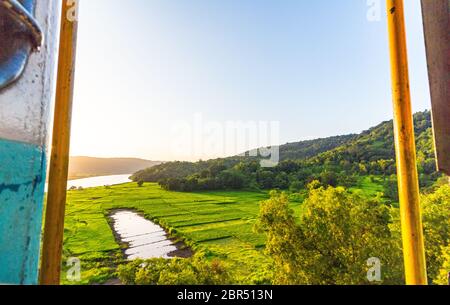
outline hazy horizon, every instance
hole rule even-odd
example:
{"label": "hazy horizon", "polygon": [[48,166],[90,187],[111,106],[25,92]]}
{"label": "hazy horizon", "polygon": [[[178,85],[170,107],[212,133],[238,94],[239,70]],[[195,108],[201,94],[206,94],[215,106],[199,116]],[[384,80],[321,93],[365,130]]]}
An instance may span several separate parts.
{"label": "hazy horizon", "polygon": [[[119,0],[98,0],[81,3],[71,156],[138,158],[165,161],[195,161],[231,156],[253,148],[354,133],[358,133],[392,118],[390,73],[384,0],[380,2],[380,18],[368,19],[371,9],[364,0],[328,1],[269,1],[226,1],[134,0],[128,1],[126,6]],[[420,6],[419,0],[405,2],[406,9],[412,98],[414,112],[430,109],[430,102]],[[242,124],[256,128],[247,140],[238,139]]]}
{"label": "hazy horizon", "polygon": [[[140,159],[149,161],[162,162],[180,161],[181,162],[194,162],[202,160],[206,161],[211,159],[232,157],[240,154],[233,155],[227,155],[219,157],[210,158],[210,159],[186,160],[181,160],[176,159],[172,160],[159,160],[146,158],[144,157],[122,156],[104,157],[84,155],[70,155],[70,158],[84,158],[115,159]],[[325,137],[305,139],[301,139],[294,141],[286,142],[274,146],[279,146],[293,143],[307,141],[316,140],[335,137],[344,136],[355,134],[359,134],[370,129],[371,128],[376,126],[374,125],[361,130],[362,131],[351,133],[325,136]],[[262,147],[254,147],[249,150],[261,148]],[[425,109],[421,111],[432,111],[429,109]],[[379,124],[383,122],[382,120]]]}

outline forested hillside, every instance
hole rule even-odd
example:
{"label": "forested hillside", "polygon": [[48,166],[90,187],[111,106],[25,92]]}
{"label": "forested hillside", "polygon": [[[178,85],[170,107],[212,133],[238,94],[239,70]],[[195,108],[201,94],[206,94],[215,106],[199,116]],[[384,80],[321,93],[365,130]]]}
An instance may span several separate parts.
{"label": "forested hillside", "polygon": [[336,136],[322,139],[318,139],[293,143],[289,143],[284,145],[280,147],[280,157],[282,161],[287,160],[300,160],[307,159],[346,144],[347,143],[356,138],[357,135],[345,135],[343,136]]}
{"label": "forested hillside", "polygon": [[[295,191],[305,188],[307,184],[316,180],[323,185],[351,187],[360,182],[363,177],[370,177],[384,185],[385,196],[396,201],[396,173],[393,125],[393,121],[386,121],[358,135],[339,136],[322,139],[287,144],[280,147],[281,162],[274,168],[261,168],[258,158],[242,157],[235,157],[191,163],[187,162],[172,162],[163,164],[135,173],[132,177],[133,181],[158,182],[167,190],[185,191],[231,189],[288,189]],[[429,110],[414,115],[417,144],[419,173],[422,187],[427,187],[433,184],[440,175],[436,173],[431,126],[431,116]]]}

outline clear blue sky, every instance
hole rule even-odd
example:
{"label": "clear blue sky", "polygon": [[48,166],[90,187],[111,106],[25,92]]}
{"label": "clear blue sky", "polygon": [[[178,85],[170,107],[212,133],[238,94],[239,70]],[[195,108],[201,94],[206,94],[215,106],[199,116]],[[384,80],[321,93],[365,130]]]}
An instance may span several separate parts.
{"label": "clear blue sky", "polygon": [[[279,144],[307,139],[359,132],[392,117],[388,48],[384,0],[381,0],[382,13],[380,22],[369,22],[367,0],[96,0],[81,2],[79,42],[73,132],[72,155],[84,155],[106,157],[139,157],[157,160],[187,159],[193,160],[215,156],[177,154],[170,150],[173,124],[182,120],[193,122],[195,113],[200,113],[207,122],[243,121],[280,121],[280,135]],[[430,108],[429,95],[419,0],[406,0],[406,7],[412,93],[414,110],[419,111]]]}

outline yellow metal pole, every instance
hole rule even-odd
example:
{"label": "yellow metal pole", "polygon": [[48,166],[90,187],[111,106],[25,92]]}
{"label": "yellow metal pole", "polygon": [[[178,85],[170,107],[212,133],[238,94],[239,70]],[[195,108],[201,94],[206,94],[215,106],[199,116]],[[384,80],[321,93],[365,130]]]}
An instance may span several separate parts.
{"label": "yellow metal pole", "polygon": [[413,119],[411,104],[406,37],[403,0],[387,0],[388,25],[390,48],[394,115],[396,155],[397,161],[397,173],[398,177],[403,246],[406,280],[407,285],[427,285],[427,278],[422,222],[421,217],[418,176],[416,160],[416,152]]}
{"label": "yellow metal pole", "polygon": [[76,9],[77,1],[69,0],[64,0],[62,6],[60,42],[55,106],[54,115],[54,124],[49,174],[49,185],[47,197],[47,202],[42,254],[42,260],[40,274],[40,283],[44,285],[58,285],[60,281],[63,236],[68,172],[70,141],[71,118],[73,97],[75,60],[76,54],[77,25],[76,14],[73,13]]}

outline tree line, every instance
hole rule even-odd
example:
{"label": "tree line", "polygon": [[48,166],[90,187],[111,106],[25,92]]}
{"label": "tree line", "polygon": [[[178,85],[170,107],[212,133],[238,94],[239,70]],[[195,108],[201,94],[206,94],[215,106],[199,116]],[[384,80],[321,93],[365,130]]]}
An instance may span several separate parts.
{"label": "tree line", "polygon": [[[258,158],[242,157],[237,157],[195,162],[169,162],[138,172],[131,177],[136,182],[151,182],[158,183],[165,189],[171,191],[191,192],[196,191],[254,189],[269,190],[273,189],[288,190],[295,192],[303,189],[313,181],[318,181],[323,186],[336,186],[351,187],[356,186],[363,176],[380,176],[386,197],[393,201],[398,201],[397,190],[395,152],[394,146],[393,121],[388,121],[358,135],[343,136],[289,144],[280,147],[282,161],[277,166],[270,168],[262,168]],[[436,170],[431,124],[431,116],[429,111],[416,113],[414,117],[417,142],[417,156],[421,187],[427,188],[433,185],[441,175]],[[286,159],[286,157],[295,157],[298,159]]]}

